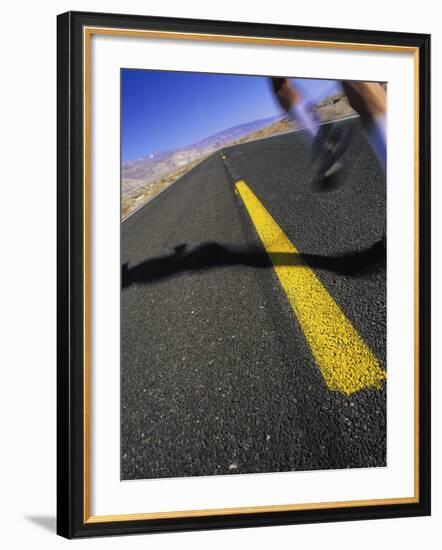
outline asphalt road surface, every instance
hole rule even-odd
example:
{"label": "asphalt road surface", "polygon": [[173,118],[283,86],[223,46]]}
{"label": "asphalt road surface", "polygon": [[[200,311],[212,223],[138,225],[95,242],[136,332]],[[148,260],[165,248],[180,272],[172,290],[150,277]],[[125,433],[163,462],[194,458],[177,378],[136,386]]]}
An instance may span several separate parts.
{"label": "asphalt road surface", "polygon": [[[312,189],[309,180],[309,154],[302,131],[235,146],[214,154],[122,223],[121,236],[122,286],[121,301],[121,478],[131,479],[386,466],[386,300],[386,252],[380,241],[385,228],[386,180],[356,120],[341,123],[354,125],[353,139],[343,158],[344,166],[336,180],[337,188],[323,193]],[[353,348],[375,378],[366,377],[357,357],[341,372],[342,357]],[[270,249],[274,237],[281,250]]]}

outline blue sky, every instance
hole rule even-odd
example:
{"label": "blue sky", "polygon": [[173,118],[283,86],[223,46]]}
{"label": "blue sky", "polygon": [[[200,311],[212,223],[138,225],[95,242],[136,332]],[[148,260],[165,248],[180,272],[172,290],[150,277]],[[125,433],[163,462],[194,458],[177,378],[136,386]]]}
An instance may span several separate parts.
{"label": "blue sky", "polygon": [[[282,113],[273,96],[267,77],[176,72],[123,69],[121,73],[122,81],[122,161],[135,159],[145,155],[182,147],[192,144],[218,132],[239,124],[273,116]],[[337,83],[329,80],[297,79],[296,83],[301,92],[311,100],[317,100],[337,91]]]}

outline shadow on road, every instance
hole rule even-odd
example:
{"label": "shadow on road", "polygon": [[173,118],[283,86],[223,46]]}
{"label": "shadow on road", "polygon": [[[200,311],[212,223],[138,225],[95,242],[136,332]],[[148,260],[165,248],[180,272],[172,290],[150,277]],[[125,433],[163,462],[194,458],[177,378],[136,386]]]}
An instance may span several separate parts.
{"label": "shadow on road", "polygon": [[243,265],[258,268],[269,268],[273,265],[286,266],[301,266],[306,264],[313,268],[325,269],[340,274],[352,276],[363,276],[385,266],[386,258],[385,248],[382,242],[378,242],[369,248],[337,256],[324,256],[320,255],[277,252],[271,254],[271,262],[269,255],[262,249],[258,247],[230,247],[214,242],[206,242],[188,251],[188,244],[176,246],[173,253],[148,259],[132,267],[125,263],[122,267],[122,287],[126,288],[134,284],[146,284],[156,280],[167,278],[184,271],[200,271],[232,265]]}

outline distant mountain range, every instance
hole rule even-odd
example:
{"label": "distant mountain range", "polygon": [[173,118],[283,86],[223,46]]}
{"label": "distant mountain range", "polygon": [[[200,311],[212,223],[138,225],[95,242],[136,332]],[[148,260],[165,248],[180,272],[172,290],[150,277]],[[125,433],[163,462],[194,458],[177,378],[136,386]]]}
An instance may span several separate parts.
{"label": "distant mountain range", "polygon": [[247,123],[241,124],[217,133],[187,147],[148,155],[135,160],[123,162],[122,167],[122,191],[124,195],[177,170],[191,162],[224,147],[249,134],[282,119],[283,114],[271,117],[257,120]]}

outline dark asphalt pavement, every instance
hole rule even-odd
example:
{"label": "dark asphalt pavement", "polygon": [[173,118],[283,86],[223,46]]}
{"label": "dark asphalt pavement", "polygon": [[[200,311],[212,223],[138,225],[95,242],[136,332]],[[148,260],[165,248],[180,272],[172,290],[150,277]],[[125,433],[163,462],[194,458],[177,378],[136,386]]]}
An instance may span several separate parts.
{"label": "dark asphalt pavement", "polygon": [[386,369],[386,270],[384,249],[377,244],[385,228],[386,180],[356,121],[341,122],[355,125],[352,143],[343,158],[344,168],[339,174],[338,188],[331,192],[313,192],[308,180],[308,151],[301,131],[232,147],[211,156],[121,224],[121,260],[123,268],[121,303],[121,478],[130,479],[386,466],[386,390],[366,389],[349,396],[328,389],[298,323],[240,198],[234,192],[234,182],[244,179],[310,265],[338,305]]}

